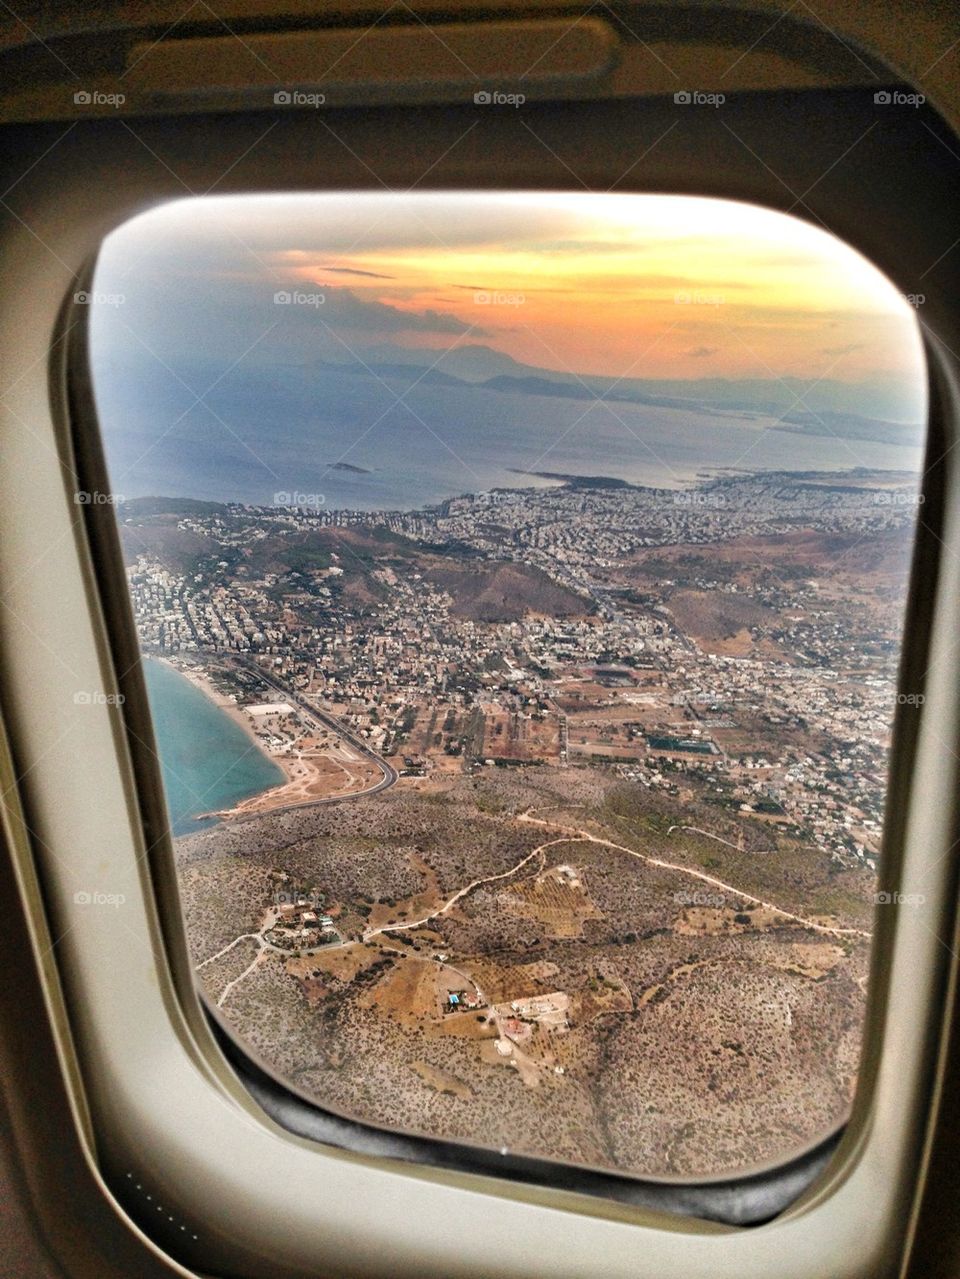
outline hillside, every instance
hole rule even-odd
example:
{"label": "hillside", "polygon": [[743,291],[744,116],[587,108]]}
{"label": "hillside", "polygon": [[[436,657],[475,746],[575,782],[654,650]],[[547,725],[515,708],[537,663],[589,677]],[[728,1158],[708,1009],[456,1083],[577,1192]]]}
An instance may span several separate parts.
{"label": "hillside", "polygon": [[515,621],[529,614],[537,614],[558,618],[587,616],[592,610],[590,602],[560,585],[539,569],[524,564],[488,562],[465,564],[446,561],[433,561],[423,568],[428,579],[449,593],[454,601],[452,612],[458,616],[485,622]]}

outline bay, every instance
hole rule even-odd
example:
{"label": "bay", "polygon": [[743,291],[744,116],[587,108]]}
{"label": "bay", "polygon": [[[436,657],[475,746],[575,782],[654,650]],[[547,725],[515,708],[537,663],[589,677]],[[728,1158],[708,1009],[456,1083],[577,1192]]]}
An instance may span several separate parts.
{"label": "bay", "polygon": [[189,680],[168,664],[145,656],[143,664],[171,826],[174,836],[192,833],[214,824],[215,818],[196,819],[198,815],[229,807],[284,780],[283,771],[254,744],[240,726]]}
{"label": "bay", "polygon": [[[607,476],[655,487],[682,488],[706,474],[728,471],[843,471],[858,467],[915,472],[921,461],[921,438],[901,444],[780,430],[776,418],[647,405],[588,403],[556,397],[503,393],[479,387],[418,385],[328,371],[308,378],[299,370],[233,370],[200,402],[161,369],[146,367],[138,377],[102,376],[98,381],[100,416],[113,492],[123,497],[163,496],[270,505],[317,505],[326,509],[411,510],[466,493],[543,485],[536,472]],[[203,386],[202,369],[189,380]]]}

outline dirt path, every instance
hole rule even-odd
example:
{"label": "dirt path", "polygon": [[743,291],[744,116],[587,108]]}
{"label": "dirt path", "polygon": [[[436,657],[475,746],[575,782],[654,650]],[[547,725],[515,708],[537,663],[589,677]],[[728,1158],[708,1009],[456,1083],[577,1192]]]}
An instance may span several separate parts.
{"label": "dirt path", "polygon": [[197,970],[213,962],[227,953],[240,942],[246,939],[255,940],[259,943],[263,944],[264,940],[261,933],[246,933],[239,936],[226,946],[219,951],[209,957],[196,966]]}
{"label": "dirt path", "polygon": [[[510,878],[537,856],[544,865],[544,849],[568,842],[589,842],[626,854],[648,865],[694,878],[818,933],[833,936],[856,936],[870,940],[872,933],[866,930],[822,924],[746,892],[716,877],[695,869],[648,855],[597,836],[583,829],[573,828],[532,816],[545,808],[532,808],[518,816],[517,821],[564,833],[537,846],[513,867],[501,873],[476,879],[453,894],[439,907],[420,919],[368,929],[362,935],[362,942],[390,933],[416,929],[445,914],[460,900],[482,885]],[[290,953],[267,941],[264,934],[274,924],[275,920],[267,922],[259,932],[243,934],[196,966],[197,971],[220,958],[242,941],[248,939],[257,942],[258,953],[247,969],[225,986],[216,1003],[220,1006],[236,986],[258,966],[269,951],[286,955]],[[500,1038],[505,1039],[492,1005],[487,1000]],[[303,955],[323,952],[328,946],[301,951]],[[483,995],[475,981],[471,980],[478,994]],[[512,1044],[513,1050],[518,1052],[518,1045]]]}
{"label": "dirt path", "polygon": [[631,849],[594,835],[586,830],[571,828],[530,815],[534,810],[529,810],[518,817],[519,821],[566,832],[570,839],[591,842],[629,855],[649,865],[692,877],[716,887],[814,931],[835,936],[857,936],[867,939],[872,938],[872,933],[861,929],[821,924],[780,907],[775,904],[755,896],[704,872],[637,852]]}
{"label": "dirt path", "polygon": [[217,1001],[217,1006],[222,1007],[232,990],[259,965],[268,952],[266,947],[262,947],[258,952],[251,964],[237,977],[228,983],[224,988]]}
{"label": "dirt path", "polygon": [[[289,957],[293,954],[292,950],[277,946],[266,939],[265,933],[275,926],[277,921],[277,911],[268,911],[260,931],[241,934],[213,955],[209,956],[194,967],[197,972],[228,953],[243,940],[253,940],[258,946],[257,955],[248,967],[236,978],[227,983],[217,1000],[217,1007],[221,1006],[233,988],[254,970],[267,954],[274,953]],[[325,944],[320,946],[298,949],[296,953],[300,958],[358,944],[354,942],[343,942],[339,945]]]}
{"label": "dirt path", "polygon": [[512,868],[504,872],[475,880],[456,892],[441,906],[420,920],[394,924],[368,929],[363,933],[362,940],[366,941],[378,935],[390,932],[403,931],[423,926],[448,911],[456,902],[481,885],[510,877],[518,871],[534,857],[542,854],[544,849],[554,844],[568,841],[562,838],[549,841],[534,849]]}
{"label": "dirt path", "polygon": [[720,836],[713,833],[694,826],[682,825],[671,825],[667,831],[668,837],[676,830],[698,834],[711,839],[745,855],[752,856],[766,856],[775,854],[777,849],[755,850],[747,850]]}

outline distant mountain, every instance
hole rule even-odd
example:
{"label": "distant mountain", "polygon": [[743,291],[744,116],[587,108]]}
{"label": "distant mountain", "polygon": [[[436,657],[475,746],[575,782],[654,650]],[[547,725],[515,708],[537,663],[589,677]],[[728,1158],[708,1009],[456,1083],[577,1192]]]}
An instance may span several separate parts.
{"label": "distant mountain", "polygon": [[338,373],[348,373],[368,376],[372,375],[382,378],[397,378],[430,385],[459,386],[468,385],[464,380],[437,369],[408,363],[396,362],[390,363],[363,358],[355,361],[343,362],[322,360],[303,367],[321,372],[325,370]]}
{"label": "distant mountain", "polygon": [[516,377],[500,376],[478,384],[487,389],[533,395],[550,396],[589,401],[601,399],[607,403],[629,403],[681,409],[698,412],[716,412],[715,408],[695,399],[663,395],[630,388],[626,383],[619,385],[601,384],[599,379],[577,377],[573,380],[568,380],[557,374],[553,381],[541,376]]}
{"label": "distant mountain", "polygon": [[454,346],[443,352],[431,349],[404,347],[387,343],[366,347],[359,353],[364,360],[387,364],[414,365],[420,367],[435,367],[444,373],[465,382],[483,382],[501,375],[522,375],[528,372],[541,373],[551,379],[564,376],[521,364],[510,356],[483,344],[466,344]]}
{"label": "distant mountain", "polygon": [[118,503],[118,517],[122,520],[126,518],[140,519],[157,515],[196,516],[223,515],[229,511],[228,506],[222,503],[197,499],[177,497],[143,497],[129,499]]}
{"label": "distant mountain", "polygon": [[907,426],[901,423],[865,418],[852,414],[824,410],[818,413],[787,413],[777,429],[803,434],[822,436],[834,436],[854,440],[869,440],[900,445],[920,438],[920,428]]}
{"label": "distant mountain", "polygon": [[598,398],[610,403],[628,403],[714,414],[782,418],[776,429],[802,434],[829,435],[894,444],[915,444],[923,434],[898,385],[852,384],[830,379],[810,383],[798,378],[746,379],[613,379],[586,374],[564,373],[522,363],[485,345],[475,344],[452,348],[439,356],[435,350],[381,344],[363,349],[356,360],[324,359],[303,367],[319,375],[345,373],[453,388],[473,388],[523,396],[556,397],[587,402]]}
{"label": "distant mountain", "polygon": [[481,384],[485,389],[533,395],[549,395],[575,399],[595,400],[598,393],[578,382],[553,381],[537,376],[517,377],[502,375],[488,379]]}

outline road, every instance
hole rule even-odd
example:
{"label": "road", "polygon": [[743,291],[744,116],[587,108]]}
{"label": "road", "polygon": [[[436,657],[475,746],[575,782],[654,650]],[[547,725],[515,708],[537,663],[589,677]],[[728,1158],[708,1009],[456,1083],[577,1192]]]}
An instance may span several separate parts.
{"label": "road", "polygon": [[199,972],[203,968],[225,955],[241,942],[245,940],[255,941],[258,948],[256,956],[243,972],[226,984],[217,1000],[217,1006],[221,1008],[231,991],[259,965],[267,954],[276,953],[288,958],[294,955],[298,957],[307,957],[355,943],[339,942],[304,948],[289,948],[279,947],[267,940],[264,934],[276,925],[278,912],[274,911],[269,916],[259,932],[241,934],[214,954],[197,964],[195,970]]}
{"label": "road", "polygon": [[573,840],[580,840],[597,844],[624,853],[649,865],[689,876],[723,890],[733,896],[753,904],[819,933],[837,936],[858,936],[868,939],[872,936],[871,932],[855,928],[822,924],[782,908],[773,903],[759,898],[704,872],[698,871],[686,866],[639,853],[635,850],[599,837],[586,830],[569,827],[532,816],[533,808],[518,816],[519,821],[537,825],[549,829],[564,831]]}
{"label": "road", "polygon": [[[457,902],[481,885],[509,878],[517,873],[535,857],[540,856],[542,868],[544,850],[559,844],[583,841],[599,845],[630,856],[649,865],[691,877],[720,889],[734,897],[760,907],[813,931],[830,936],[856,936],[871,939],[870,931],[817,922],[757,897],[705,872],[650,856],[600,837],[584,829],[565,826],[560,823],[532,816],[541,809],[531,808],[518,815],[518,821],[563,833],[540,844],[507,871],[474,880],[449,897],[444,903],[421,919],[364,930],[361,941],[366,942],[377,936],[416,929],[445,914]],[[258,953],[248,968],[226,985],[216,1003],[221,1006],[236,985],[258,966],[268,951],[290,955],[266,940],[264,935],[275,920],[268,922],[259,932],[243,934],[196,966],[198,970],[215,961],[246,938],[258,944]],[[481,1001],[487,1003],[500,1040],[511,1043],[511,1052],[518,1069],[536,1069],[519,1047],[504,1034],[499,1016],[474,979],[453,968],[474,986]],[[328,946],[301,951],[305,955],[339,947]],[[346,946],[360,943],[341,942]],[[445,960],[443,966],[454,967]]]}
{"label": "road", "polygon": [[302,716],[319,726],[334,732],[367,759],[376,765],[383,777],[372,786],[348,794],[297,802],[272,808],[266,811],[232,818],[233,823],[249,820],[267,815],[276,815],[291,811],[331,804],[372,796],[393,786],[399,780],[399,774],[390,763],[378,754],[361,738],[330,713],[318,708],[302,695],[288,687],[280,678],[269,673],[249,659],[234,658],[236,665],[256,675],[298,709]]}
{"label": "road", "polygon": [[390,932],[405,931],[423,926],[446,912],[459,900],[481,885],[510,877],[518,871],[534,857],[540,854],[542,859],[542,849],[566,840],[556,839],[540,845],[534,849],[513,867],[504,872],[475,880],[456,892],[442,905],[422,919],[367,929],[363,934],[363,942],[375,936]]}
{"label": "road", "polygon": [[694,826],[682,825],[671,825],[667,831],[668,837],[676,830],[698,834],[720,843],[738,852],[753,856],[765,856],[775,854],[777,849],[759,850],[746,850],[726,839],[710,832]]}

